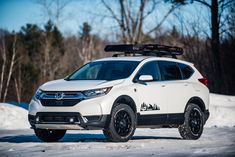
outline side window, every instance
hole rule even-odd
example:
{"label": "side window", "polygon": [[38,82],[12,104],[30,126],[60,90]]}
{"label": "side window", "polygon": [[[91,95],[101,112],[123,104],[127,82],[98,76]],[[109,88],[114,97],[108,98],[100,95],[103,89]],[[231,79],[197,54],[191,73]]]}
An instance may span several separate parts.
{"label": "side window", "polygon": [[180,70],[176,62],[164,61],[160,61],[158,62],[159,64],[159,68],[161,73],[162,79],[163,80],[180,80],[182,79],[181,75]]}
{"label": "side window", "polygon": [[160,80],[159,69],[158,71],[157,61],[150,61],[152,62],[145,63],[138,72],[135,78],[136,79],[137,79],[142,75],[150,75],[152,76],[154,81],[156,81]]}
{"label": "side window", "polygon": [[178,63],[179,66],[181,70],[183,77],[183,79],[187,79],[191,77],[191,76],[194,72],[194,71],[190,66],[180,63]]}

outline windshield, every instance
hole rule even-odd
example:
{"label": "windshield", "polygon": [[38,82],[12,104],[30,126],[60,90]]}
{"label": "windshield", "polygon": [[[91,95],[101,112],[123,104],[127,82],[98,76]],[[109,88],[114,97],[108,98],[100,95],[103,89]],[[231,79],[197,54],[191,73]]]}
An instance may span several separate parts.
{"label": "windshield", "polygon": [[137,66],[139,62],[140,61],[98,61],[96,62],[91,62],[85,65],[76,71],[66,78],[66,80],[114,80],[121,79],[129,77],[134,70]]}

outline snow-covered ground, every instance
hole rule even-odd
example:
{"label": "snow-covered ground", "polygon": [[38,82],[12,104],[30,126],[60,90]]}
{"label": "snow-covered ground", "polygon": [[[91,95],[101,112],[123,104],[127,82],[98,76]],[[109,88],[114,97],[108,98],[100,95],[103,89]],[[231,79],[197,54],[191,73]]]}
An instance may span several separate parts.
{"label": "snow-covered ground", "polygon": [[71,156],[80,156],[84,157],[93,156],[139,156],[139,157],[146,156],[211,156],[228,156],[235,157],[235,96],[227,96],[214,94],[210,94],[210,117],[206,124],[201,138],[197,140],[182,140],[177,129],[169,129],[165,128],[159,129],[137,129],[133,138],[133,139],[125,143],[111,143],[106,141],[101,131],[87,131],[83,130],[77,131],[68,131],[67,133],[61,142],[53,143],[44,143],[39,141],[34,134],[32,130],[28,129],[29,125],[27,121],[27,111],[24,109],[13,105],[0,103],[0,157],[12,156],[20,156],[24,157],[31,156],[37,157],[46,156],[54,157]]}
{"label": "snow-covered ground", "polygon": [[30,128],[27,118],[28,113],[27,110],[24,109],[20,107],[13,105],[5,103],[0,103],[0,129],[23,129]]}
{"label": "snow-covered ground", "polygon": [[[206,127],[210,127],[214,126],[218,127],[222,127],[226,126],[231,127],[235,126],[235,96],[230,96],[214,94],[210,94],[210,104],[209,108],[210,112],[210,116],[205,126]],[[0,130],[3,129],[26,129],[30,127],[28,122],[27,119],[27,110],[24,109],[20,107],[5,103],[0,103]]]}
{"label": "snow-covered ground", "polygon": [[213,127],[205,129],[201,138],[197,140],[182,140],[177,129],[168,129],[164,128],[160,129],[137,129],[133,139],[125,143],[112,143],[105,141],[104,137],[101,131],[69,131],[61,142],[51,143],[44,143],[39,141],[34,135],[32,130],[5,130],[0,131],[0,157],[41,157],[45,156],[52,157],[112,157],[144,157],[155,156],[180,157],[189,156],[193,157],[198,156],[209,156],[218,157],[229,156],[234,157],[235,153],[235,127],[229,127],[217,128]]}
{"label": "snow-covered ground", "polygon": [[230,127],[234,127],[235,125],[235,96],[230,96],[215,94],[210,94],[210,107],[209,105],[210,116],[206,124],[206,127],[214,126],[221,127],[226,126]]}

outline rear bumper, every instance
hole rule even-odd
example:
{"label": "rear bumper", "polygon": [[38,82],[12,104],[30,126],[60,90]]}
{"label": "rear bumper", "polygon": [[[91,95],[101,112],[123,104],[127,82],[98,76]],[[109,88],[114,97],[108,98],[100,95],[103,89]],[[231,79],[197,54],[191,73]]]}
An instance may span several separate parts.
{"label": "rear bumper", "polygon": [[108,125],[110,115],[87,116],[82,116],[80,113],[76,112],[38,112],[35,116],[33,115],[28,114],[28,119],[30,124],[33,129],[39,128],[40,129],[56,129],[71,130],[90,129],[101,129]]}

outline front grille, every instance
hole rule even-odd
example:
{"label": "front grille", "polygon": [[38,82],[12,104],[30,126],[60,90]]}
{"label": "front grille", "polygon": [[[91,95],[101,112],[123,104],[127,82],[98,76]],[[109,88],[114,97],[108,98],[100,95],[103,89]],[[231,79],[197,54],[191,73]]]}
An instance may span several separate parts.
{"label": "front grille", "polygon": [[58,106],[73,106],[80,102],[82,100],[78,99],[64,99],[60,100],[52,99],[40,99],[42,105],[45,106],[51,106],[49,107]]}
{"label": "front grille", "polygon": [[43,106],[51,106],[49,107],[58,106],[73,106],[80,102],[81,101],[85,99],[84,95],[80,92],[43,92],[43,93],[40,97],[40,101]]}

